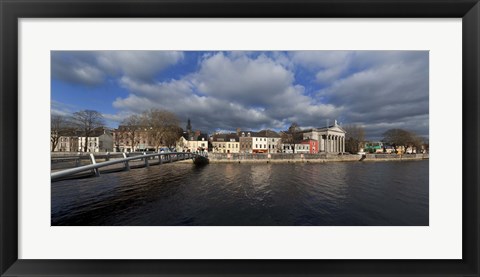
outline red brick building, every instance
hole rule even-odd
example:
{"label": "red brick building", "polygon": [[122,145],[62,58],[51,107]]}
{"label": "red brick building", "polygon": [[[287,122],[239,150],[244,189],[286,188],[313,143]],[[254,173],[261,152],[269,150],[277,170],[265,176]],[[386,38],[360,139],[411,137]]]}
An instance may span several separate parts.
{"label": "red brick building", "polygon": [[299,144],[305,144],[309,145],[309,153],[318,153],[319,151],[319,144],[317,140],[309,139],[308,140],[304,140]]}

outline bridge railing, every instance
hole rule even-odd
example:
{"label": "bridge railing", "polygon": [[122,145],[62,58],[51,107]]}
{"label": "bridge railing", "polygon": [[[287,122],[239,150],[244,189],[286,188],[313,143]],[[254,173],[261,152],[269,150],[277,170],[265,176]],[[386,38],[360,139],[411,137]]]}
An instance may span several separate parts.
{"label": "bridge railing", "polygon": [[195,154],[197,153],[181,152],[169,152],[167,153],[157,153],[138,155],[131,157],[127,157],[126,153],[123,153],[123,158],[111,160],[106,161],[98,163],[96,162],[96,158],[93,154],[89,154],[92,164],[88,165],[80,166],[51,173],[51,181],[53,181],[80,173],[89,171],[93,171],[97,177],[100,175],[99,168],[105,167],[117,164],[124,164],[124,169],[129,171],[130,167],[129,161],[143,160],[145,164],[145,168],[149,166],[149,160],[153,159],[158,158],[160,165],[165,161],[171,162],[176,161],[199,157],[207,157],[207,155],[203,153]]}

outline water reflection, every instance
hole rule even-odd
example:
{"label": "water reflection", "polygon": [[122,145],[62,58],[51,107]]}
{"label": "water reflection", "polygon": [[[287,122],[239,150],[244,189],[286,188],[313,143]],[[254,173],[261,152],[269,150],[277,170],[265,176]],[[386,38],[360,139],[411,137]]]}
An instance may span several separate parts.
{"label": "water reflection", "polygon": [[94,178],[56,182],[52,184],[52,225],[207,225],[211,226],[226,225],[250,226],[259,225],[428,225],[428,161],[411,161],[413,162],[299,164],[212,164],[202,167],[197,167],[190,164],[170,164],[104,175]]}

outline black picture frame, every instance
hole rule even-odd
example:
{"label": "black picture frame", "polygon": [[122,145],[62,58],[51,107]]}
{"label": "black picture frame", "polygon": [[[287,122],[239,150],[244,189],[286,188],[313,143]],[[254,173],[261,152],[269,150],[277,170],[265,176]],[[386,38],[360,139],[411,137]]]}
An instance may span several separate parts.
{"label": "black picture frame", "polygon": [[[69,0],[62,1],[52,0],[0,0],[1,28],[0,125],[0,176],[1,180],[0,195],[1,232],[0,237],[0,276],[71,276],[75,275],[106,276],[129,275],[136,276],[149,275],[153,276],[182,275],[240,275],[255,276],[278,275],[361,276],[479,276],[479,187],[478,182],[479,162],[479,70],[480,8],[478,0],[410,0],[406,1],[368,0],[262,0],[258,1],[224,0],[146,0],[137,2],[133,0],[113,1]],[[18,149],[18,23],[19,18],[101,18],[143,17],[213,17],[218,18],[239,17],[292,18],[315,17],[355,18],[362,17],[385,18],[389,17],[400,18],[462,18],[463,68],[462,116],[463,120],[463,168],[462,239],[463,259],[459,260],[26,260],[18,259]]]}

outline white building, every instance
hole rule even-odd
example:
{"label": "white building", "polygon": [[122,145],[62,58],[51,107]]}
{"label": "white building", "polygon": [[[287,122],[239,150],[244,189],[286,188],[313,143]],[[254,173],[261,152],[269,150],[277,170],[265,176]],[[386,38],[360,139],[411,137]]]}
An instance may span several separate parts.
{"label": "white building", "polygon": [[[77,152],[78,150],[78,137],[74,136],[58,136],[58,141],[54,150],[56,152]],[[52,148],[52,143],[51,146]]]}
{"label": "white building", "polygon": [[84,136],[78,136],[78,151],[83,153],[85,145],[87,145],[87,152],[113,152],[113,137],[111,133],[104,129],[97,129],[87,138]]}
{"label": "white building", "polygon": [[282,152],[285,153],[294,153],[293,150],[294,148],[295,150],[295,154],[299,153],[302,154],[306,154],[310,153],[310,145],[308,144],[299,143],[297,144],[281,144]]}
{"label": "white building", "polygon": [[327,127],[319,128],[315,128],[303,131],[303,139],[306,140],[311,139],[319,141],[319,152],[334,153],[341,153],[345,152],[345,137],[346,131],[339,126],[336,119],[333,125]]}
{"label": "white building", "polygon": [[252,152],[255,153],[267,153],[268,151],[268,145],[267,138],[265,137],[260,136],[258,133],[254,133],[253,135],[252,133]]}
{"label": "white building", "polygon": [[183,136],[182,136],[177,140],[176,147],[176,151],[181,152],[194,152],[199,151],[203,152],[208,151],[208,137],[206,134],[202,134],[198,131],[197,133],[191,136],[188,140]]}

